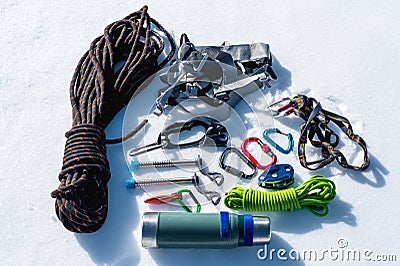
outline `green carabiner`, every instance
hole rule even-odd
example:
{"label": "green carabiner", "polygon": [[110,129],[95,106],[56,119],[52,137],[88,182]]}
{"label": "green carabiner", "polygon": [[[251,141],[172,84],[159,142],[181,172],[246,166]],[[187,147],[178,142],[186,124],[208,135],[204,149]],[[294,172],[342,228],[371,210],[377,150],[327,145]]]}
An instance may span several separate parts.
{"label": "green carabiner", "polygon": [[[201,205],[194,195],[191,190],[187,189],[181,189],[177,191],[176,190],[175,194],[179,194],[182,195],[182,193],[188,193],[191,199],[195,202],[197,206],[196,209],[196,213],[199,213],[201,210]],[[181,198],[177,198],[176,200],[183,209],[187,212],[191,213],[192,211],[189,207],[185,205],[183,201],[182,202],[183,197],[179,197]]]}

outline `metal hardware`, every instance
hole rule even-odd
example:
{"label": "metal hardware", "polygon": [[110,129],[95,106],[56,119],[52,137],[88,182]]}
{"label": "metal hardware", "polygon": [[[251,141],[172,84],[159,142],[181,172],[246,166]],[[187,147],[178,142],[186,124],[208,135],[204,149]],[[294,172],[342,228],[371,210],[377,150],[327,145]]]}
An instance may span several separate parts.
{"label": "metal hardware", "polygon": [[[272,68],[272,56],[268,44],[262,43],[239,45],[205,46],[194,46],[185,35],[178,51],[178,57],[174,63],[168,68],[166,73],[160,76],[161,80],[169,86],[161,90],[159,96],[156,100],[156,107],[155,114],[160,115],[169,106],[174,106],[178,105],[185,100],[202,96],[214,101],[218,106],[225,102],[234,107],[245,94],[250,93],[259,88],[270,87],[269,81],[278,79]],[[193,83],[198,83],[193,91],[188,88],[193,85]],[[256,86],[247,86],[253,82]]]}
{"label": "metal hardware", "polygon": [[[226,171],[227,172],[231,174],[242,178],[249,179],[253,178],[256,174],[257,173],[257,169],[255,165],[249,160],[249,158],[244,155],[241,151],[234,147],[227,147],[223,152],[220,157],[220,162],[219,160],[220,167]],[[252,173],[250,174],[245,174],[242,170],[238,169],[226,164],[226,159],[230,153],[234,153],[252,169]]]}
{"label": "metal hardware", "polygon": [[132,161],[130,165],[131,172],[137,172],[141,168],[166,168],[170,167],[189,166],[197,166],[200,172],[214,182],[220,187],[224,181],[224,177],[221,173],[215,172],[209,172],[207,168],[203,163],[203,160],[199,154],[196,159],[180,160],[176,160],[154,161],[145,161],[147,162]]}
{"label": "metal hardware", "polygon": [[[181,122],[175,123],[167,127],[160,132],[157,142],[152,143],[148,145],[143,146],[132,149],[129,153],[130,156],[134,156],[150,151],[161,148],[166,149],[172,149],[192,147],[199,146],[210,146],[225,147],[229,140],[229,135],[226,128],[222,124],[216,120],[210,117],[196,117],[186,122]],[[170,135],[186,131],[188,131],[197,126],[204,127],[205,132],[203,137],[197,140],[183,143],[173,143],[170,138]]]}
{"label": "metal hardware", "polygon": [[218,205],[221,199],[221,195],[218,192],[214,191],[209,191],[204,189],[200,187],[200,179],[197,179],[194,185],[195,185],[196,190],[201,194],[206,197],[206,199],[212,202],[214,206]]}
{"label": "metal hardware", "polygon": [[199,171],[204,175],[208,177],[211,181],[215,182],[218,186],[220,186],[222,185],[224,181],[224,177],[221,173],[217,172],[208,172],[210,171],[206,170],[206,167],[201,166],[200,168],[199,166]]}
{"label": "metal hardware", "polygon": [[138,187],[151,186],[165,185],[178,184],[194,184],[197,191],[203,195],[215,205],[218,205],[221,199],[221,197],[219,193],[215,191],[208,191],[203,189],[199,186],[200,182],[199,176],[195,172],[192,177],[185,178],[187,177],[165,178],[143,179],[142,180],[130,179],[126,179],[126,189],[130,189]]}
{"label": "metal hardware", "polygon": [[259,186],[264,188],[281,189],[285,188],[291,185],[294,181],[293,174],[294,176],[294,170],[292,166],[288,164],[277,164],[272,166],[261,174],[258,179],[258,184]]}
{"label": "metal hardware", "polygon": [[287,116],[294,112],[294,109],[290,98],[288,97],[282,99],[272,103],[267,106],[267,108],[272,114],[275,117]]}
{"label": "metal hardware", "polygon": [[[281,131],[277,128],[268,128],[263,132],[263,136],[266,141],[268,142],[279,151],[284,154],[288,154],[293,150],[294,146],[294,141],[293,137],[291,133],[285,133]],[[283,148],[271,139],[268,135],[272,133],[275,133],[287,136],[288,140],[288,145],[286,149]]]}
{"label": "metal hardware", "polygon": [[207,166],[203,164],[203,160],[200,159],[199,162],[198,166],[200,173],[208,177],[211,181],[216,183],[219,187],[220,186],[222,185],[224,181],[224,177],[221,173],[217,172],[210,172],[207,167]]}
{"label": "metal hardware", "polygon": [[191,177],[184,177],[164,178],[143,179],[139,180],[135,179],[126,179],[126,188],[130,189],[138,187],[149,186],[165,185],[176,184],[198,184],[199,180],[198,176],[195,174]]}
{"label": "metal hardware", "polygon": [[[262,170],[264,170],[273,165],[277,162],[277,158],[275,154],[273,153],[268,145],[262,142],[259,138],[255,137],[250,137],[243,140],[241,147],[242,152],[243,152],[256,167]],[[270,163],[266,165],[261,165],[247,149],[247,145],[252,142],[256,142],[261,148],[263,152],[270,156],[272,159]]]}
{"label": "metal hardware", "polygon": [[201,194],[206,197],[206,199],[212,202],[214,206],[218,205],[221,199],[221,195],[218,192],[214,191],[208,191],[201,188],[198,183],[195,185],[196,190]]}
{"label": "metal hardware", "polygon": [[196,68],[193,64],[193,69],[196,73],[197,72],[201,71],[204,66],[204,65],[206,62],[206,61],[209,57],[207,53],[203,53],[203,55],[202,53],[203,57],[200,62],[198,66]]}
{"label": "metal hardware", "polygon": [[[153,143],[143,146],[135,148],[130,150],[129,155],[130,156],[134,156],[149,152],[157,149],[166,147],[167,143],[161,143],[161,140],[160,143]],[[160,136],[159,139],[160,141]]]}
{"label": "metal hardware", "polygon": [[146,162],[133,161],[131,162],[130,169],[134,172],[142,168],[167,168],[171,167],[188,166],[196,166],[200,168],[202,164],[202,160],[199,154],[198,157],[194,159],[180,160],[175,160],[155,161],[144,161]]}

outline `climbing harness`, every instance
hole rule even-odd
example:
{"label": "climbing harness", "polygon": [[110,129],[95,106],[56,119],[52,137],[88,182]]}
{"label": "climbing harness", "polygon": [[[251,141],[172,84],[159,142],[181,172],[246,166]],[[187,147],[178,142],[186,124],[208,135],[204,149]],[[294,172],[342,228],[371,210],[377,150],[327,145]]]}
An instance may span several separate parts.
{"label": "climbing harness", "polygon": [[[289,114],[294,113],[305,121],[300,125],[300,136],[298,146],[298,157],[302,166],[310,170],[317,170],[330,163],[335,159],[342,167],[360,171],[367,169],[370,163],[368,156],[367,146],[365,141],[359,136],[353,133],[352,127],[348,119],[344,117],[323,109],[320,103],[313,98],[302,95],[297,95],[291,98],[285,98],[268,106],[274,116],[285,116]],[[336,124],[347,136],[351,140],[359,145],[363,150],[364,155],[363,162],[360,166],[349,165],[344,155],[339,150],[335,149],[339,143],[339,135],[332,130],[329,126],[329,122]],[[310,162],[306,160],[306,149],[307,137],[313,147],[321,148],[322,159],[316,160]]]}

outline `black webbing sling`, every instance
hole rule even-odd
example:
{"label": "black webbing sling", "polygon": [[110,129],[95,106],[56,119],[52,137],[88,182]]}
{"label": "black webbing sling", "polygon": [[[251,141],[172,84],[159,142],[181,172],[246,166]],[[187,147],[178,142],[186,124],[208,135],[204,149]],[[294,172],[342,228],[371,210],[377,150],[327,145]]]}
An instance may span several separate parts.
{"label": "black webbing sling", "polygon": [[[351,125],[348,119],[344,117],[323,109],[320,103],[313,98],[302,95],[298,95],[291,98],[291,103],[294,113],[305,121],[300,125],[300,136],[298,146],[298,156],[302,166],[310,170],[317,170],[330,163],[335,159],[342,167],[360,171],[367,169],[370,163],[368,156],[367,146],[365,141],[359,136],[354,133]],[[348,136],[348,138],[358,144],[363,150],[364,154],[363,163],[359,166],[349,164],[343,153],[336,149],[339,143],[339,135],[332,130],[329,126],[330,121],[335,124]],[[311,161],[307,161],[306,156],[306,148],[307,138],[314,147],[321,148],[322,159]]]}

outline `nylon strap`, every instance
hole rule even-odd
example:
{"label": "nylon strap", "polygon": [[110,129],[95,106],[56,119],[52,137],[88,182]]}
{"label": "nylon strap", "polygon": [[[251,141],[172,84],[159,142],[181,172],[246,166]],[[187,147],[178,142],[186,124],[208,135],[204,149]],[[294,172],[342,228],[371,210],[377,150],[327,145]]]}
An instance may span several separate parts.
{"label": "nylon strap", "polygon": [[[323,109],[320,103],[313,98],[302,95],[297,95],[291,99],[291,103],[294,109],[294,113],[305,121],[300,125],[300,136],[298,146],[298,156],[302,166],[310,170],[315,170],[319,169],[335,160],[343,167],[346,168],[361,171],[367,169],[370,163],[368,156],[367,146],[365,141],[359,136],[354,133],[351,125],[348,119],[344,117]],[[345,156],[336,148],[339,143],[339,135],[336,133],[328,126],[330,122],[336,124],[347,136],[351,140],[359,145],[362,149],[364,153],[363,163],[359,166],[349,164]],[[307,139],[310,141],[311,145],[317,148],[321,148],[321,152],[322,158],[314,161],[307,161],[306,154],[306,147]]]}

